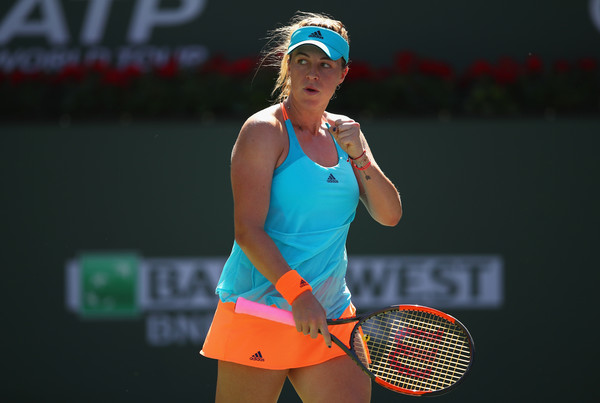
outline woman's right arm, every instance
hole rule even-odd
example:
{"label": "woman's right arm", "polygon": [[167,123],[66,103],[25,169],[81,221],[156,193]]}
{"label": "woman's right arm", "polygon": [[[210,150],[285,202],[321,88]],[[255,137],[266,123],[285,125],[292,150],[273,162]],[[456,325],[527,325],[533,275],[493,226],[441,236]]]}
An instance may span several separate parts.
{"label": "woman's right arm", "polygon": [[[271,187],[273,173],[285,150],[287,139],[282,135],[283,129],[277,118],[263,120],[253,117],[248,120],[242,128],[233,149],[231,161],[231,177],[234,205],[235,240],[256,268],[274,285],[290,268],[274,242],[265,231],[264,226],[269,208]],[[297,330],[316,338],[319,332],[323,334],[327,345],[332,346],[326,322],[325,311],[311,292],[303,292],[292,304]]]}
{"label": "woman's right arm", "polygon": [[233,149],[231,161],[231,177],[234,205],[234,215],[235,239],[246,255],[265,277],[274,284],[289,268],[286,262],[274,243],[264,230],[264,225],[269,207],[271,184],[273,173],[279,159],[284,150],[284,145],[281,134],[277,127],[277,122],[259,121],[255,118],[250,118],[243,126]]}

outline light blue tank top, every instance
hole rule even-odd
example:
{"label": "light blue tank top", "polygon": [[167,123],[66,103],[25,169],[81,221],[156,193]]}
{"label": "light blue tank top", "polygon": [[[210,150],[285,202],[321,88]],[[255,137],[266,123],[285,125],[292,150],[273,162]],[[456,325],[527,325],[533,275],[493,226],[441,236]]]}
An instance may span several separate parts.
{"label": "light blue tank top", "polygon": [[[359,198],[358,184],[346,154],[334,140],[338,156],[338,163],[332,167],[324,167],[316,163],[305,155],[296,137],[291,121],[285,120],[289,142],[289,150],[285,161],[274,171],[269,208],[264,228],[275,243],[290,267],[298,271],[301,276],[311,284],[313,293],[326,310],[328,318],[338,318],[349,305],[351,296],[345,281],[347,264],[346,241],[349,228],[354,218]],[[235,302],[239,296],[251,300],[289,310],[290,306],[269,281],[255,268],[235,241],[232,250],[223,270],[216,291],[222,302]]]}

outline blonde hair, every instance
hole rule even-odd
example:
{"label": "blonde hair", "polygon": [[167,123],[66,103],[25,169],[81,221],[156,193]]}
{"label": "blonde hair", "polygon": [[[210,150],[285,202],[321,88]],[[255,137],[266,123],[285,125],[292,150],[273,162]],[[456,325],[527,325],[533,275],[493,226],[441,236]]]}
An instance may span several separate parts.
{"label": "blonde hair", "polygon": [[[275,103],[281,102],[288,97],[290,90],[290,78],[288,74],[288,63],[289,59],[287,52],[291,39],[291,34],[301,27],[310,26],[320,27],[329,29],[338,33],[349,43],[349,38],[348,33],[343,23],[327,15],[322,14],[298,11],[292,18],[288,25],[281,27],[269,32],[268,41],[262,53],[262,59],[260,65],[279,69],[277,79],[271,95],[275,97]],[[343,67],[346,67],[349,61],[344,61]]]}

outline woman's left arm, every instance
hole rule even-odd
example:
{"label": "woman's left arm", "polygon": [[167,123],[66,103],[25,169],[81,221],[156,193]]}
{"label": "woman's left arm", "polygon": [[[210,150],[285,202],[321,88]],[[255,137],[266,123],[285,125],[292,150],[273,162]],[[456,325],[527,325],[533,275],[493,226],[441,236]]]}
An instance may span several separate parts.
{"label": "woman's left arm", "polygon": [[336,120],[334,125],[329,130],[340,146],[352,158],[353,168],[359,184],[361,200],[373,218],[382,225],[395,226],[399,221],[402,215],[402,206],[400,196],[396,188],[389,178],[385,175],[376,162],[358,123],[348,118]]}

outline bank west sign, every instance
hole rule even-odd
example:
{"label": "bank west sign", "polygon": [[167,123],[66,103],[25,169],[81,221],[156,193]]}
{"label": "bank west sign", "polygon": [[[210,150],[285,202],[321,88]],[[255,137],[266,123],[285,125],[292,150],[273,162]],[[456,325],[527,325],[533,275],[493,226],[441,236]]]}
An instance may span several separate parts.
{"label": "bank west sign", "polygon": [[[155,346],[194,343],[201,343],[207,332],[217,300],[214,290],[225,261],[224,257],[176,258],[146,258],[134,253],[87,253],[68,261],[65,272],[67,309],[85,320],[119,319],[132,320],[145,319],[147,344]],[[503,261],[500,256],[492,255],[410,256],[385,256],[350,256],[347,277],[348,285],[353,295],[353,301],[360,311],[371,310],[397,304],[417,304],[446,309],[499,309],[503,303]]]}
{"label": "bank west sign", "polygon": [[[208,0],[181,0],[169,3],[159,0],[82,0],[78,1],[44,0],[15,0],[0,4],[0,70],[8,72],[18,69],[25,72],[41,70],[57,70],[69,64],[90,63],[99,61],[118,66],[136,65],[143,67],[164,65],[172,58],[176,59],[181,67],[192,67],[203,63],[207,57],[207,48],[200,44],[172,45],[160,46],[152,44],[153,34],[157,29],[175,30],[200,19]],[[110,41],[106,38],[109,32],[114,39],[114,30],[123,35]],[[122,15],[128,15],[130,19],[123,20]]]}

